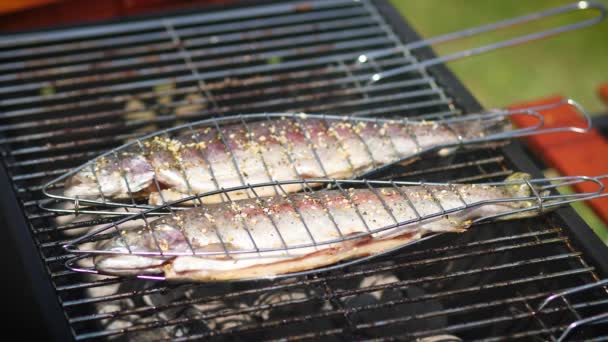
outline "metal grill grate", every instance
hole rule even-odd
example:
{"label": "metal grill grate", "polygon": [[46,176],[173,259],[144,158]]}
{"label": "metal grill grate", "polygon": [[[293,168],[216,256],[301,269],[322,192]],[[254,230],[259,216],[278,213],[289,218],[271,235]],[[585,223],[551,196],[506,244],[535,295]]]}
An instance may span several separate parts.
{"label": "metal grill grate", "polygon": [[[75,339],[88,339],[119,336],[136,340],[173,338],[312,339],[321,337],[340,339],[414,338],[447,333],[464,339],[557,338],[571,321],[606,310],[608,306],[601,288],[571,299],[568,306],[557,303],[539,316],[533,310],[550,292],[598,280],[597,267],[571,239],[570,227],[555,213],[546,218],[477,226],[465,234],[438,237],[408,251],[349,268],[301,278],[234,284],[169,284],[73,273],[63,266],[71,257],[60,247],[69,240],[117,218],[47,212],[39,209],[43,184],[94,157],[145,133],[206,117],[255,112],[303,111],[353,115],[444,116],[471,110],[472,106],[460,107],[468,95],[452,85],[442,69],[416,70],[377,84],[365,83],[374,73],[419,62],[402,44],[406,36],[398,36],[384,18],[392,15],[383,1],[337,1],[291,2],[149,20],[19,36],[0,40],[0,145],[4,162]],[[448,158],[426,158],[411,165],[394,167],[383,176],[404,180],[451,181],[498,180],[513,172],[512,160],[502,150],[461,151]],[[395,47],[395,52],[364,64],[355,62],[361,52]],[[600,336],[601,325],[577,330],[578,336]]]}

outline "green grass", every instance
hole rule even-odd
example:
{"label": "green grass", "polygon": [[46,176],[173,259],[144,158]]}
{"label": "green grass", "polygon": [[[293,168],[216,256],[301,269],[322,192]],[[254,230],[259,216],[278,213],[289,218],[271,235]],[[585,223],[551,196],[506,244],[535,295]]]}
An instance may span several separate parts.
{"label": "green grass", "polygon": [[[599,24],[539,41],[450,62],[448,65],[482,104],[486,108],[499,107],[540,97],[559,94],[577,100],[591,112],[606,111],[597,96],[597,86],[602,82],[608,82],[608,19]],[[393,5],[399,10],[423,37],[432,37],[525,14],[566,4],[573,1],[554,0],[520,1],[511,0],[499,1],[477,0],[392,0]],[[482,35],[435,47],[438,53],[443,54],[456,51],[460,49],[494,41],[498,38],[509,38],[518,33],[531,32],[536,29],[553,27],[589,17],[594,13],[590,11],[560,16],[533,24],[525,24],[520,27]],[[600,0],[603,4],[608,5],[608,0]]]}

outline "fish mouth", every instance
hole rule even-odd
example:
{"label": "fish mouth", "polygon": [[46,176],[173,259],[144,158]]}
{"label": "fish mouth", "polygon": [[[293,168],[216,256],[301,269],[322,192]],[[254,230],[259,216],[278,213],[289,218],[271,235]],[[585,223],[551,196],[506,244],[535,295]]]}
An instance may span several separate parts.
{"label": "fish mouth", "polygon": [[105,255],[99,255],[94,257],[93,262],[97,270],[103,270],[103,272],[112,275],[125,276],[162,274],[165,266],[170,264],[176,257],[157,257],[134,255]]}
{"label": "fish mouth", "polygon": [[71,177],[66,180],[63,195],[69,197],[74,198],[78,197],[81,198],[92,199],[96,199],[100,197],[100,194],[97,186],[95,182],[91,181],[85,181],[80,177],[75,175]]}

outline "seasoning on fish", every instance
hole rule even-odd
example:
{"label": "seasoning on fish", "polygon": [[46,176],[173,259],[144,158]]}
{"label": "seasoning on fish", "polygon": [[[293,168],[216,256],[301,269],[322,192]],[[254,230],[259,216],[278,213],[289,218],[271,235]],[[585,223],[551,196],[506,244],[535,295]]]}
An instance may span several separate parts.
{"label": "seasoning on fish", "polygon": [[[99,158],[89,167],[85,167],[66,181],[64,195],[72,198],[103,199],[129,199],[129,192],[137,198],[149,198],[149,204],[157,205],[193,195],[247,184],[298,179],[325,178],[353,178],[371,170],[415,155],[421,151],[439,146],[456,145],[462,139],[474,139],[510,129],[510,124],[503,116],[488,120],[457,123],[384,121],[376,122],[356,120],[324,120],[309,116],[305,117],[288,117],[271,121],[259,121],[236,125],[222,126],[219,131],[214,127],[202,128],[170,138],[158,135],[131,146],[125,150]],[[258,196],[271,196],[276,194],[272,187],[258,188]],[[232,200],[252,197],[249,191],[232,194]],[[217,195],[203,198],[208,204],[223,200]],[[286,186],[287,193],[302,190],[299,185]],[[450,149],[442,149],[439,154],[449,153]]]}
{"label": "seasoning on fish", "polygon": [[[417,217],[440,213],[441,209],[463,208],[463,200],[470,204],[486,200],[531,197],[529,185],[460,185],[404,186],[395,188],[332,190],[269,197],[259,200],[250,199],[206,205],[181,211],[169,217],[161,217],[151,222],[149,228],[128,229],[118,236],[101,244],[98,249],[112,253],[149,253],[145,256],[129,254],[100,254],[94,260],[96,268],[101,272],[119,275],[152,274],[163,273],[168,280],[217,281],[257,278],[271,278],[276,275],[308,270],[325,266],[344,260],[377,254],[416,240],[431,232],[461,232],[467,229],[474,219],[490,215],[505,214],[514,209],[531,207],[536,201],[506,201],[478,206],[471,206],[448,215],[415,222]],[[413,223],[367,234],[368,230],[379,229],[409,220]],[[536,210],[503,217],[508,218],[536,215]],[[508,177],[507,181],[519,180],[530,176],[518,173]],[[362,234],[351,240],[340,239],[354,234]],[[162,251],[164,256],[149,256]],[[226,252],[212,254],[207,252]]]}

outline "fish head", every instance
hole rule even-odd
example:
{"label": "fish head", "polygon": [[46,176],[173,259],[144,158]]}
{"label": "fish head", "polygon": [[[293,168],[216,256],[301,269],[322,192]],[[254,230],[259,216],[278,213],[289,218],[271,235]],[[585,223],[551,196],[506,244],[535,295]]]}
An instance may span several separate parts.
{"label": "fish head", "polygon": [[64,191],[64,196],[72,198],[100,199],[107,198],[129,198],[131,194],[137,193],[145,189],[152,184],[154,176],[154,170],[145,157],[137,154],[125,154],[121,157],[111,156],[97,158],[94,162],[86,165],[66,180]]}
{"label": "fish head", "polygon": [[179,254],[187,254],[192,251],[185,236],[173,219],[159,219],[147,225],[146,224],[134,229],[123,230],[111,239],[101,242],[96,249],[102,253],[93,258],[96,269],[109,274],[123,275],[150,274],[161,273],[163,265],[169,262]]}

